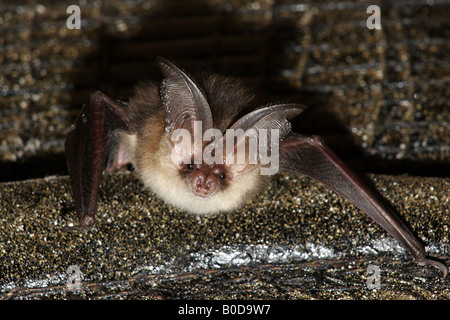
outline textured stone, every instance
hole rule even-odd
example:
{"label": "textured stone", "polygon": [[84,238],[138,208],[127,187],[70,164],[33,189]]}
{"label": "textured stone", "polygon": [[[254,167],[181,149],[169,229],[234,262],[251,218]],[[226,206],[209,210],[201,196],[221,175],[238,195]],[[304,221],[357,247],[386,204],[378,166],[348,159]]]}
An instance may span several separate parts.
{"label": "textured stone", "polygon": [[[448,299],[450,295],[449,279],[442,279],[438,269],[418,266],[398,243],[355,207],[318,183],[306,178],[289,175],[276,175],[268,184],[267,189],[239,210],[207,217],[200,217],[182,212],[166,205],[143,188],[130,173],[105,174],[100,194],[96,227],[87,233],[62,233],[60,228],[77,222],[67,177],[59,177],[0,184],[0,255],[3,262],[0,266],[0,298],[75,298],[172,299],[176,298],[205,299],[216,298],[233,299]],[[426,244],[428,253],[449,263],[450,183],[449,179],[382,176],[370,176],[374,185],[410,225]],[[82,274],[82,289],[75,292],[66,288],[69,265],[78,265]],[[380,268],[381,286],[380,290],[369,290],[367,286],[367,267],[374,264]]]}

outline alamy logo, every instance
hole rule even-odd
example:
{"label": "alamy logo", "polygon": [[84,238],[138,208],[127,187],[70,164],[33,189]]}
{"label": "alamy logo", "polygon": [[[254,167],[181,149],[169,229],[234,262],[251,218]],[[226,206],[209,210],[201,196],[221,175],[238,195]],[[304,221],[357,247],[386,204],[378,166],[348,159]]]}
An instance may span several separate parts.
{"label": "alamy logo", "polygon": [[66,12],[67,14],[71,14],[67,20],[66,25],[68,29],[81,29],[81,11],[79,6],[75,5],[70,5],[69,7],[68,5]]}
{"label": "alamy logo", "polygon": [[[279,143],[280,137],[278,129],[250,129],[246,131],[239,129],[227,129],[224,136],[220,130],[216,129],[209,129],[203,132],[201,121],[194,121],[193,126],[193,138],[190,131],[186,129],[175,129],[170,139],[174,145],[171,154],[171,158],[174,163],[213,164],[221,164],[232,165],[230,164],[245,165],[250,164],[261,165],[260,169],[261,175],[272,175],[277,173],[279,169]],[[203,148],[205,142],[209,143]]]}
{"label": "alamy logo", "polygon": [[367,19],[366,24],[367,28],[371,30],[374,29],[381,29],[381,11],[379,6],[375,5],[370,5],[367,9],[366,13],[371,14],[371,16]]}
{"label": "alamy logo", "polygon": [[67,268],[66,273],[69,275],[67,279],[66,285],[67,289],[72,290],[76,290],[81,289],[81,273],[80,269],[78,265],[71,265]]}
{"label": "alamy logo", "polygon": [[379,266],[375,265],[369,265],[367,269],[367,276],[368,274],[367,283],[367,288],[371,290],[375,289],[377,290],[381,288],[381,281],[380,270]]}

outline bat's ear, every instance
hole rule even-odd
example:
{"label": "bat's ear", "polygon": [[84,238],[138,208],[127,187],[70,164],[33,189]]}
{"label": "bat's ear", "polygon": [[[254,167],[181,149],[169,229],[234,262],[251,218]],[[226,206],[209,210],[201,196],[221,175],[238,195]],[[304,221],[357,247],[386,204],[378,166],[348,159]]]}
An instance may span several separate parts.
{"label": "bat's ear", "polygon": [[281,130],[280,137],[282,140],[290,131],[290,126],[288,121],[298,115],[306,109],[306,105],[296,104],[277,104],[257,109],[247,114],[235,122],[229,129],[241,129],[245,131],[252,129],[276,129]]}
{"label": "bat's ear", "polygon": [[160,87],[160,95],[164,112],[166,116],[166,132],[170,138],[176,129],[186,129],[193,134],[194,125],[194,121],[201,121],[202,134],[208,129],[212,128],[213,124],[212,116],[210,107],[203,93],[189,76],[171,62],[158,56],[157,60],[160,68],[165,78],[164,78]]}
{"label": "bat's ear", "polygon": [[[294,104],[280,104],[261,108],[249,113],[238,120],[227,130],[227,134],[233,132],[237,139],[233,138],[234,144],[231,146],[225,142],[227,151],[225,161],[227,163],[235,163],[235,154],[239,154],[239,150],[249,145],[249,140],[256,136],[259,143],[259,148],[261,148],[261,141],[265,141],[264,146],[278,146],[280,141],[284,140],[291,133],[291,125],[289,120],[298,115],[306,109],[306,105]],[[232,166],[233,170],[239,170],[235,173],[244,173],[255,168],[254,164],[259,160],[262,164],[261,151],[257,152],[249,149],[246,154],[247,159],[244,165],[238,166]],[[226,140],[231,141],[231,139],[225,137]],[[259,159],[254,158],[259,156]]]}
{"label": "bat's ear", "polygon": [[[258,136],[262,134],[267,134],[268,136],[266,141],[270,141],[271,130],[277,130],[277,136],[280,141],[284,140],[291,131],[291,123],[288,121],[298,115],[306,109],[306,105],[296,104],[279,104],[261,108],[249,113],[238,120],[229,129],[238,130],[242,130],[244,133],[252,130],[255,131]],[[234,147],[236,151],[242,143],[245,143],[246,135],[241,135],[240,139],[237,140]],[[264,131],[260,130],[264,128]]]}

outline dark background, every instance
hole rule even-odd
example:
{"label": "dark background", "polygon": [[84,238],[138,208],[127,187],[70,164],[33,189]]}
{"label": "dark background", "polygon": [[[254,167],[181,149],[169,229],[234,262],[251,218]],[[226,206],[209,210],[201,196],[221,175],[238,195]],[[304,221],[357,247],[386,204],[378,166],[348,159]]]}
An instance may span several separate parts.
{"label": "dark background", "polygon": [[[449,176],[450,140],[450,54],[450,1],[334,1],[234,1],[224,0],[136,1],[122,1],[2,1],[0,7],[0,181],[7,181],[66,174],[64,154],[64,138],[83,103],[87,102],[92,91],[101,90],[112,97],[126,99],[137,82],[144,79],[158,79],[160,74],[155,62],[155,56],[164,56],[191,73],[202,69],[239,77],[258,89],[266,101],[291,101],[307,104],[310,108],[294,122],[297,132],[321,134],[330,146],[356,171],[394,174],[405,173],[422,176]],[[66,28],[67,6],[77,4],[81,10],[82,25],[80,31]],[[381,30],[370,30],[366,27],[367,7],[373,3],[381,8]]]}

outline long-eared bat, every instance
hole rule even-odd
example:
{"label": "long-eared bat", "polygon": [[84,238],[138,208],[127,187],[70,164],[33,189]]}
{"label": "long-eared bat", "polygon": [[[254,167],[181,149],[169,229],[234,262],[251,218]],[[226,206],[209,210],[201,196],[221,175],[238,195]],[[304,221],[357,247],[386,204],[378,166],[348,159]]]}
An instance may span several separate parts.
{"label": "long-eared bat", "polygon": [[136,87],[135,94],[127,103],[110,98],[100,92],[92,93],[89,105],[85,105],[67,137],[65,147],[70,180],[80,225],[64,229],[85,231],[94,226],[97,199],[103,170],[116,170],[130,162],[141,181],[166,202],[186,211],[197,214],[206,214],[232,210],[240,206],[263,187],[265,179],[279,170],[302,174],[318,180],[348,200],[374,220],[404,246],[418,263],[434,265],[447,275],[447,265],[426,256],[424,246],[403,221],[381,203],[363,182],[316,136],[303,136],[292,132],[290,121],[307,107],[297,104],[283,104],[269,105],[251,109],[254,95],[236,80],[230,78],[204,74],[194,80],[168,60],[158,57],[158,63],[164,77],[161,83],[145,83]]}

